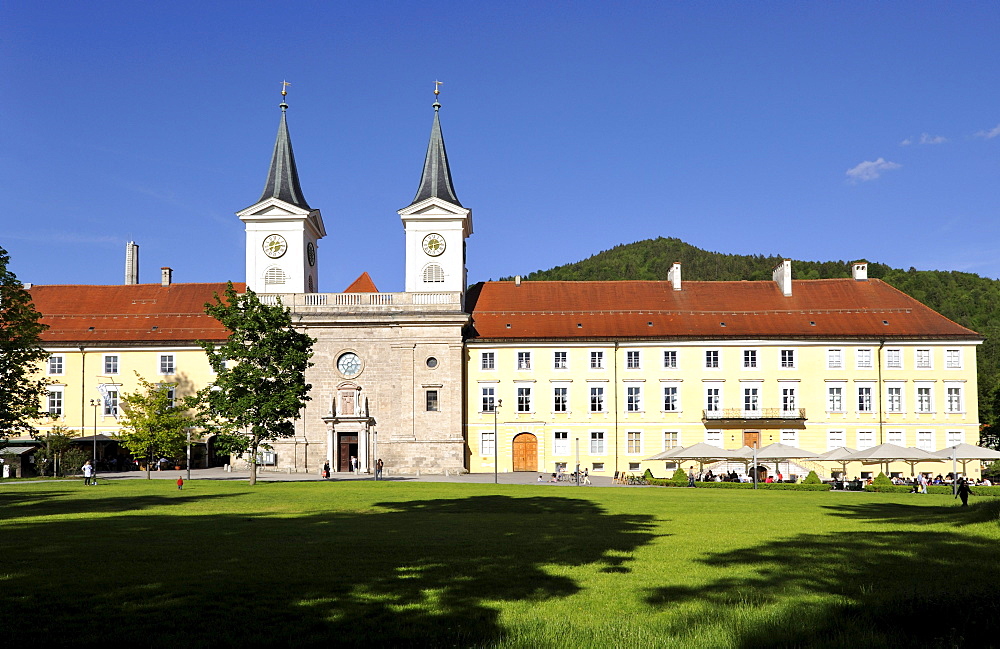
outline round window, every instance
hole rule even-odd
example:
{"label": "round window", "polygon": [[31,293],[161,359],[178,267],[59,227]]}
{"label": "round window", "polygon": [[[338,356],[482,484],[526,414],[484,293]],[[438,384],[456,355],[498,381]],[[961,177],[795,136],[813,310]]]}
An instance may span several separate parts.
{"label": "round window", "polygon": [[426,361],[426,363],[427,367],[432,369],[436,368],[438,364],[438,360],[434,357],[428,357]]}

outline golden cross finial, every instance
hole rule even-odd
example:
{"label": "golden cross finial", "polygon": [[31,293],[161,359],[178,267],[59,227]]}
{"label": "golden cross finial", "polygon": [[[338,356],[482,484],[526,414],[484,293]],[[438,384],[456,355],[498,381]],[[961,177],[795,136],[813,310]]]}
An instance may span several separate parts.
{"label": "golden cross finial", "polygon": [[439,86],[444,84],[443,83],[443,82],[438,81],[434,81],[435,85],[434,93],[435,95],[439,95],[440,93]]}
{"label": "golden cross finial", "polygon": [[292,84],[286,81],[282,81],[282,89],[281,93],[283,97],[287,95],[287,87],[291,85]]}

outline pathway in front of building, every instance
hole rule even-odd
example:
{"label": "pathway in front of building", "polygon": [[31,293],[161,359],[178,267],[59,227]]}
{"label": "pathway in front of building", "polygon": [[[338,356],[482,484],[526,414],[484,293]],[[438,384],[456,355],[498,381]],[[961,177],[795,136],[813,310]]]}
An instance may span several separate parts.
{"label": "pathway in front of building", "polygon": [[[420,481],[425,482],[481,483],[493,483],[495,478],[494,474],[435,475],[427,474],[418,476],[408,475],[395,476],[390,473],[381,478],[385,481],[402,482]],[[574,482],[567,481],[554,483],[549,482],[551,475],[532,472],[519,472],[515,473],[500,473],[495,477],[498,484],[542,484],[554,487],[577,486]],[[223,468],[191,469],[191,479],[226,480],[246,481],[249,477],[249,470],[237,470],[227,471]],[[294,473],[266,470],[258,472],[258,481],[324,481],[323,477],[313,473]],[[99,480],[145,479],[146,475],[145,471],[129,471],[127,472],[106,472],[98,475]],[[371,474],[333,473],[328,481],[332,482],[350,480],[375,480]],[[187,470],[152,471],[149,475],[154,479],[176,480],[179,475],[187,479]],[[612,483],[612,477],[591,475],[592,486],[626,486]]]}

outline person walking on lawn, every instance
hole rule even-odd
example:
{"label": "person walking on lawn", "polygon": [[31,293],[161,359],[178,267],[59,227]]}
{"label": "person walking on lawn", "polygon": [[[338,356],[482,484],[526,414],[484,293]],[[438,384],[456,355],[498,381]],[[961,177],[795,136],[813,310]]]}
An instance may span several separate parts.
{"label": "person walking on lawn", "polygon": [[961,477],[955,498],[960,498],[962,502],[962,507],[968,507],[968,499],[969,495],[973,495],[966,479]]}

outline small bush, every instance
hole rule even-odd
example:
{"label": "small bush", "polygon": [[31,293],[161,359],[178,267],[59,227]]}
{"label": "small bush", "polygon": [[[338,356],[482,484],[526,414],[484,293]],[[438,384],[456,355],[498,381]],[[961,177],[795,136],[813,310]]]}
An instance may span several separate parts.
{"label": "small bush", "polygon": [[887,486],[893,484],[891,479],[886,476],[884,472],[880,472],[873,482],[873,486]]}
{"label": "small bush", "polygon": [[654,477],[650,469],[648,468],[647,468],[644,473],[643,477],[648,481],[649,480],[654,479]]}
{"label": "small bush", "polygon": [[688,486],[688,477],[686,473],[683,469],[679,467],[674,473],[672,477],[672,481],[675,485],[680,486]]}
{"label": "small bush", "polygon": [[810,485],[822,484],[822,482],[815,471],[811,470],[805,479],[804,478],[803,484]]}

